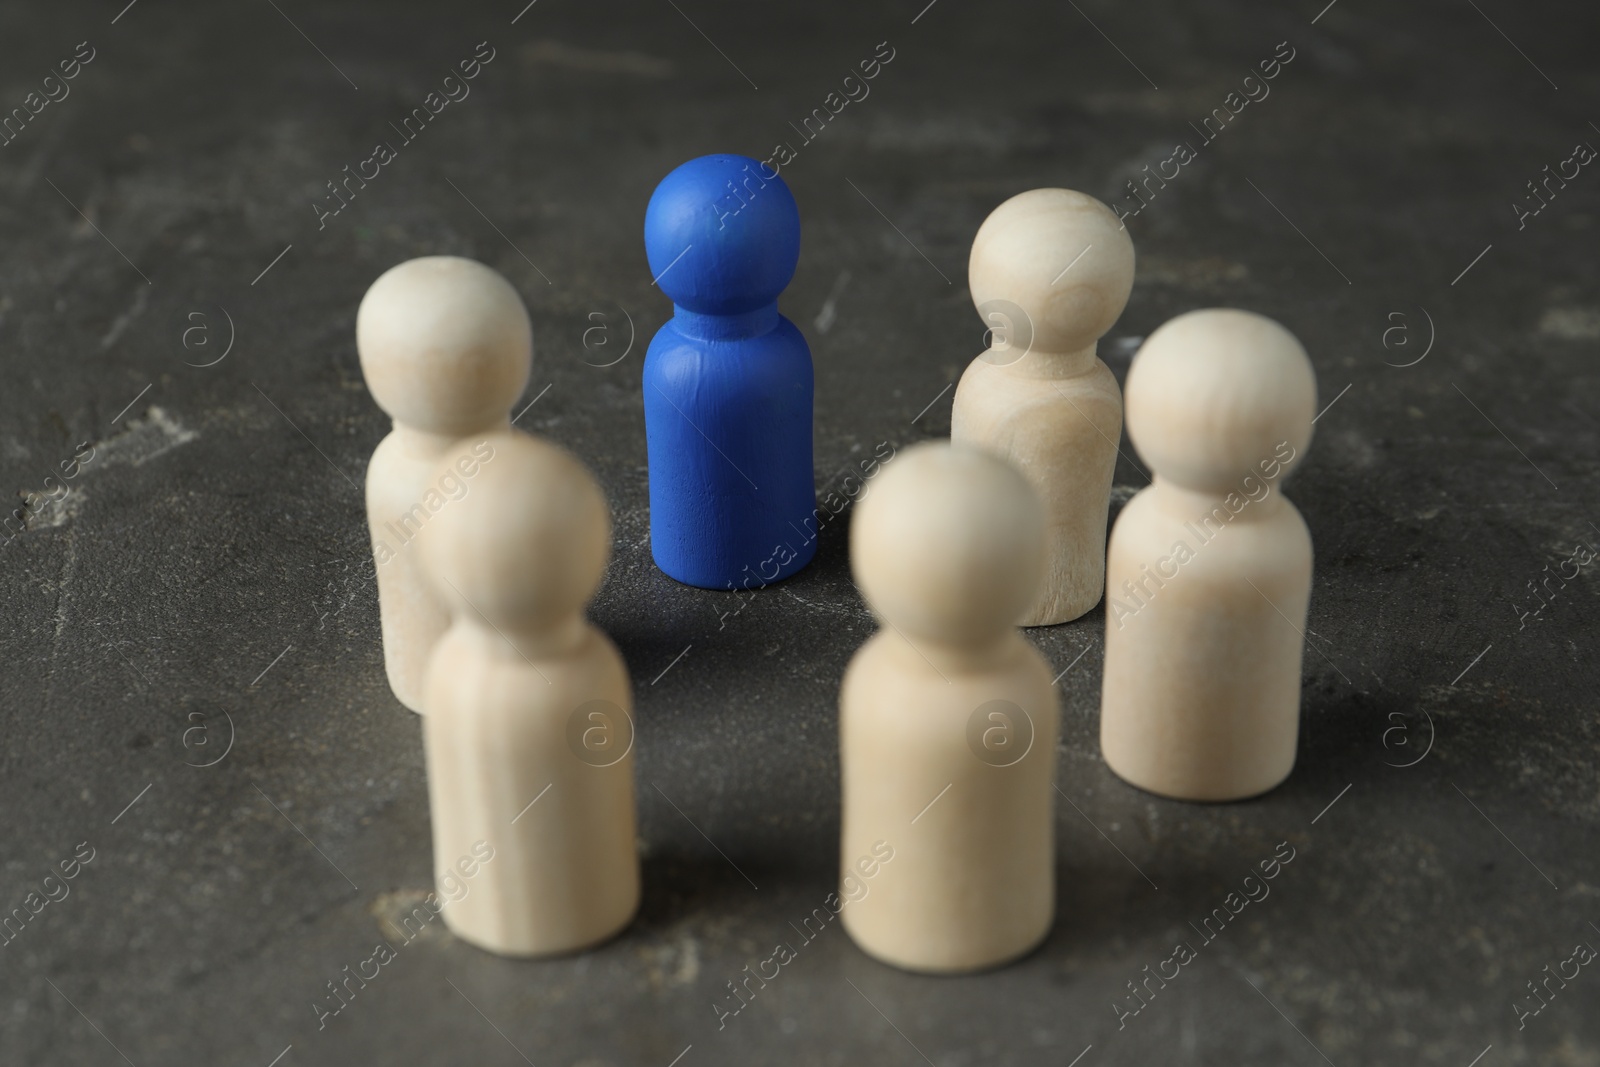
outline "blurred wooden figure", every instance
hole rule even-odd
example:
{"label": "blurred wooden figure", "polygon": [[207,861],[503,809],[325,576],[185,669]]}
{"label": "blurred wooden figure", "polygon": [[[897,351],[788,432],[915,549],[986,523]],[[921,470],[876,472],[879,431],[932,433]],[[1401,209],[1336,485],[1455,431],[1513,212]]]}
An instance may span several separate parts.
{"label": "blurred wooden figure", "polygon": [[[489,951],[512,956],[551,955],[595,945],[626,927],[640,902],[632,754],[631,690],[625,666],[612,641],[585,619],[583,610],[598,588],[610,553],[611,527],[606,501],[589,472],[568,451],[520,433],[487,437],[493,455],[468,483],[465,494],[442,509],[420,538],[426,572],[454,619],[432,654],[424,688],[424,734],[435,862],[443,899],[451,863],[483,842],[495,855],[441,912],[456,935]],[[465,443],[445,456],[440,475],[475,455]]]}
{"label": "blurred wooden figure", "polygon": [[853,657],[841,686],[842,866],[847,876],[863,859],[892,854],[867,885],[866,896],[844,892],[843,921],[858,946],[883,961],[918,972],[963,972],[997,965],[1027,952],[1045,938],[1053,918],[1053,791],[1059,712],[1049,667],[1015,627],[1046,569],[1045,525],[1042,507],[1023,476],[1005,462],[976,448],[925,442],[890,462],[855,509],[850,538],[853,573],[863,596],[884,625]]}
{"label": "blurred wooden figure", "polygon": [[1156,330],[1135,357],[1126,382],[1129,437],[1154,474],[1153,484],[1130,499],[1112,533],[1108,558],[1107,629],[1101,716],[1101,743],[1107,764],[1124,780],[1153,793],[1197,802],[1247,798],[1273,788],[1291,772],[1297,748],[1303,637],[1310,593],[1312,554],[1311,538],[1298,511],[1275,488],[1309,444],[1316,405],[1315,379],[1307,356],[1295,337],[1271,319],[1243,311],[1215,309],[1184,313]]}
{"label": "blurred wooden figure", "polygon": [[1131,293],[1135,255],[1129,236],[1112,211],[1093,197],[1067,189],[1036,189],[1012,197],[993,211],[978,230],[969,259],[969,284],[975,305],[992,332],[992,345],[963,373],[953,401],[951,441],[981,446],[1011,460],[1028,477],[1046,509],[1049,557],[1045,578],[1019,619],[1022,625],[1051,625],[1075,619],[1095,607],[1104,590],[1104,552],[1110,493],[1122,423],[1121,397],[1113,374],[1097,355],[1097,342],[1118,319]]}
{"label": "blurred wooden figure", "polygon": [[366,504],[374,554],[386,672],[393,694],[408,708],[420,712],[422,680],[430,650],[449,622],[445,608],[422,578],[412,541],[445,500],[449,490],[436,484],[439,458],[464,437],[509,430],[509,411],[526,385],[531,369],[532,335],[528,315],[518,294],[500,274],[474,261],[450,255],[407,260],[383,273],[368,290],[357,313],[357,343],[363,375],[374,399],[393,420],[393,430],[374,451],[366,476]]}

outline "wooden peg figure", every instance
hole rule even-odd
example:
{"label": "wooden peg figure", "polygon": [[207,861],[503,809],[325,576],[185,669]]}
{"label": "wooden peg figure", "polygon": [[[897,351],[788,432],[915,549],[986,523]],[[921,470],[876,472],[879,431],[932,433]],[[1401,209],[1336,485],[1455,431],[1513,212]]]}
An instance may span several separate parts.
{"label": "wooden peg figure", "polygon": [[951,439],[980,446],[1011,460],[1026,475],[1043,502],[1047,518],[1049,561],[1044,581],[1020,619],[1022,625],[1051,625],[1078,618],[1099,603],[1104,586],[1104,550],[1110,493],[1122,423],[1121,397],[1113,374],[1096,353],[1097,342],[1118,319],[1131,293],[1135,255],[1128,233],[1111,210],[1091,196],[1065,189],[1036,189],[1011,197],[992,212],[978,230],[969,259],[969,284],[975,305],[991,330],[992,346],[970,364],[960,380],[953,402]]}
{"label": "wooden peg figure", "polygon": [[807,342],[795,325],[779,313],[777,301],[798,266],[801,233],[798,206],[779,174],[749,157],[720,154],[690,160],[669,173],[655,189],[646,211],[644,233],[648,260],[655,284],[674,302],[674,313],[649,342],[642,380],[648,459],[652,557],[663,572],[684,584],[719,590],[754,588],[789,577],[811,561],[818,544],[812,449],[813,367]]}
{"label": "wooden peg figure", "polygon": [[529,379],[532,350],[531,324],[519,295],[501,275],[478,262],[454,256],[431,256],[403,262],[382,274],[367,291],[357,314],[357,345],[365,381],[378,404],[393,420],[393,429],[375,449],[366,476],[366,504],[374,554],[386,672],[394,696],[413,711],[421,711],[421,686],[429,651],[449,623],[445,608],[422,577],[414,541],[451,490],[436,483],[439,458],[464,437],[509,429],[509,411]]}
{"label": "wooden peg figure", "polygon": [[[628,924],[639,902],[639,867],[636,848],[630,684],[622,658],[610,640],[584,618],[584,609],[600,583],[610,553],[611,527],[605,499],[589,472],[568,451],[524,434],[492,435],[448,452],[436,474],[478,467],[461,498],[447,503],[420,539],[427,573],[454,619],[431,656],[424,689],[424,739],[438,892],[447,924],[462,939],[503,956],[539,956],[577,950],[607,939]],[[463,879],[460,858],[493,855]],[[492,456],[485,461],[475,446],[487,443]]]}
{"label": "wooden peg figure", "polygon": [[1214,309],[1184,313],[1156,330],[1137,353],[1126,381],[1129,437],[1154,474],[1153,484],[1130,499],[1112,532],[1108,558],[1107,625],[1100,738],[1106,763],[1121,777],[1146,791],[1183,800],[1224,802],[1271,790],[1291,772],[1297,748],[1303,639],[1310,593],[1313,545],[1299,511],[1281,495],[1280,483],[1308,447],[1317,400],[1310,360],[1295,337],[1271,319],[1243,311]]}
{"label": "wooden peg figure", "polygon": [[883,627],[858,651],[845,673],[840,695],[842,921],[861,949],[886,962],[916,972],[963,972],[994,966],[1027,953],[1046,936],[1053,917],[1053,775],[1060,718],[1050,669],[1015,627],[1046,569],[1046,532],[1043,508],[1023,476],[1001,459],[976,448],[929,442],[906,450],[886,466],[851,518],[850,552],[856,584]]}

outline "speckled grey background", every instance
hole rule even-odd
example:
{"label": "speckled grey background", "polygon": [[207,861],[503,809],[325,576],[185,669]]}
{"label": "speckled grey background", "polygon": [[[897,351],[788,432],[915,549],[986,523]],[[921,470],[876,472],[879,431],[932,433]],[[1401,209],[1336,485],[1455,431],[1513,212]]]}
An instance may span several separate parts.
{"label": "speckled grey background", "polygon": [[[1594,568],[1533,594],[1596,530],[1599,174],[1589,164],[1519,229],[1513,203],[1582,141],[1600,145],[1596,13],[1580,3],[1063,3],[734,4],[700,0],[446,4],[100,1],[0,7],[0,109],[16,107],[84,39],[96,56],[0,153],[0,466],[7,495],[34,492],[85,441],[96,457],[0,551],[7,622],[0,637],[0,914],[22,907],[82,841],[95,858],[0,950],[0,1064],[368,1064],[700,1065],[705,1064],[1562,1064],[1600,1064],[1600,974],[1588,966],[1519,1030],[1516,1004],[1582,940],[1600,946]],[[811,340],[817,370],[816,472],[826,486],[875,449],[947,433],[950,385],[983,339],[963,281],[971,235],[997,202],[1028,187],[1064,184],[1119,203],[1128,177],[1157,162],[1284,40],[1294,61],[1130,223],[1140,262],[1133,299],[1101,350],[1120,378],[1140,337],[1183,309],[1224,303],[1274,315],[1305,341],[1327,410],[1290,492],[1317,541],[1299,766],[1283,787],[1252,803],[1195,807],[1141,795],[1109,774],[1096,746],[1103,613],[1030,636],[1062,671],[1057,926],[1039,952],[991,975],[933,980],[882,967],[829,927],[720,1031],[714,1003],[833,889],[838,814],[834,699],[841,670],[872,625],[848,578],[843,515],[808,570],[725,621],[729,598],[676,586],[650,564],[639,377],[644,343],[669,312],[644,264],[640,227],[650,189],[682,159],[726,149],[763,156],[884,40],[896,57],[783,173],[803,208],[803,260],[781,306]],[[636,684],[643,912],[625,935],[594,953],[547,963],[504,962],[430,928],[320,1030],[314,1004],[429,887],[430,853],[418,723],[386,690],[357,487],[386,422],[361,385],[353,316],[366,285],[397,260],[443,251],[481,258],[513,279],[536,324],[536,364],[521,425],[570,446],[596,470],[616,513],[617,552],[592,616],[621,646]],[[485,39],[496,56],[456,102],[320,232],[312,202]],[[1284,840],[1296,851],[1270,892],[1207,945],[1191,929]],[[1200,954],[1121,1029],[1114,1004],[1182,939]],[[1146,483],[1140,466],[1121,461],[1117,503]]]}

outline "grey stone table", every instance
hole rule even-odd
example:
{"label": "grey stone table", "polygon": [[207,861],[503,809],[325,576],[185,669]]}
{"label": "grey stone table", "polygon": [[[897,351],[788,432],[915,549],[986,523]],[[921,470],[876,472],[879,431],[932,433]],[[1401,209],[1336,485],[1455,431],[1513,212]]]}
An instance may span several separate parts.
{"label": "grey stone table", "polygon": [[[1594,1064],[1600,1061],[1600,975],[1574,946],[1599,945],[1596,594],[1600,174],[1576,144],[1600,145],[1595,9],[1578,3],[1368,2],[735,4],[708,0],[443,4],[99,1],[0,8],[0,431],[0,472],[26,518],[5,533],[0,861],[0,1064],[377,1064],[698,1065],[707,1064]],[[944,980],[898,973],[860,954],[833,921],[807,941],[797,931],[834,887],[839,807],[834,704],[842,667],[873,626],[848,577],[845,512],[825,527],[816,564],[745,606],[664,578],[649,559],[640,372],[644,343],[670,311],[643,263],[641,213],[655,182],[681,160],[722,149],[768,157],[781,141],[804,218],[803,261],[782,305],[814,348],[818,486],[835,490],[874,449],[947,434],[951,384],[984,340],[963,282],[969,241],[986,212],[1015,191],[1054,184],[1085,190],[1126,211],[1140,260],[1133,300],[1102,350],[1120,378],[1141,337],[1181,310],[1224,303],[1273,315],[1301,336],[1315,363],[1323,411],[1307,461],[1288,487],[1317,541],[1298,768],[1284,786],[1253,802],[1202,807],[1158,800],[1120,783],[1099,759],[1096,723],[1104,612],[1029,636],[1062,673],[1057,925],[1037,953],[995,973]],[[513,279],[536,324],[536,366],[519,425],[568,445],[595,469],[616,514],[616,554],[592,616],[623,649],[636,686],[643,911],[624,935],[594,953],[546,962],[506,962],[455,941],[437,921],[406,939],[395,927],[431,887],[420,725],[387,691],[366,556],[361,478],[386,422],[363,388],[352,337],[356,305],[370,281],[400,259],[445,251],[480,258]],[[1294,859],[1218,933],[1203,924],[1278,849]],[[891,57],[827,124],[811,116],[880,45]],[[399,146],[371,180],[334,200],[327,184],[364,165],[381,139]],[[782,941],[796,956],[742,1002],[731,993]],[[434,91],[456,95],[408,142],[395,128]],[[1124,442],[1116,503],[1146,483]],[[1183,941],[1194,955],[1169,982],[1146,981]],[[444,79],[480,45],[488,61],[465,86]],[[1135,200],[1126,183],[1161,169],[1171,178]]]}

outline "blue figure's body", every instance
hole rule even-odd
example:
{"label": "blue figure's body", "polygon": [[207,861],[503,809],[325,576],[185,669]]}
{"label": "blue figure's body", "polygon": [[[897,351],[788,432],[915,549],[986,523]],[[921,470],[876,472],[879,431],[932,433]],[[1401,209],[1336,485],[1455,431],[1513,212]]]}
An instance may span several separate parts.
{"label": "blue figure's body", "polygon": [[790,576],[811,561],[817,544],[812,451],[813,370],[808,346],[797,328],[778,313],[776,299],[793,275],[799,256],[799,211],[784,181],[751,158],[716,154],[684,163],[660,182],[646,210],[646,253],[656,283],[674,302],[675,314],[651,340],[642,375],[648,453],[652,552],[657,565],[675,580],[705,589],[753,588]]}

